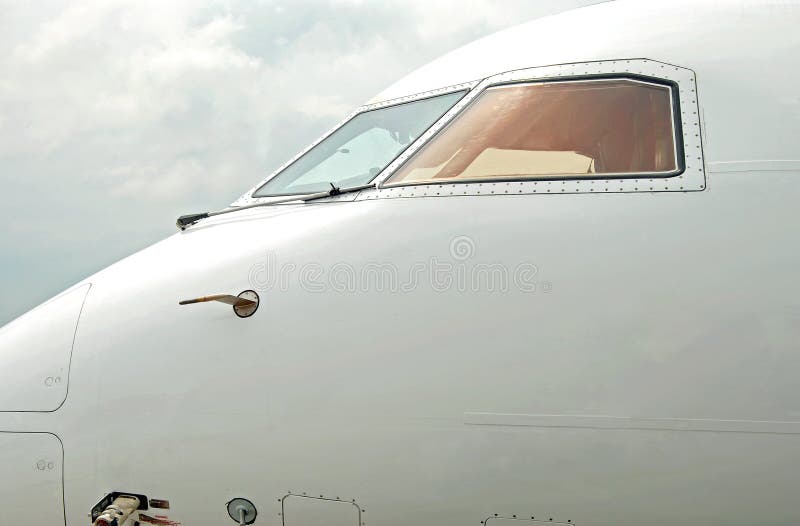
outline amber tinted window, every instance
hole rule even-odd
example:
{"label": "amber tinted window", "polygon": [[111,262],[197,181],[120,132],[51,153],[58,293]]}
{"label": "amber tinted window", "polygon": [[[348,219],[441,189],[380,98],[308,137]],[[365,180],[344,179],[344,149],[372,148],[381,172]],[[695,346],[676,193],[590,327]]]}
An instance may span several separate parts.
{"label": "amber tinted window", "polygon": [[458,117],[391,177],[388,183],[433,182],[480,179],[523,179],[559,177],[601,177],[605,174],[670,174],[677,170],[670,87],[627,79],[515,84],[488,88]]}

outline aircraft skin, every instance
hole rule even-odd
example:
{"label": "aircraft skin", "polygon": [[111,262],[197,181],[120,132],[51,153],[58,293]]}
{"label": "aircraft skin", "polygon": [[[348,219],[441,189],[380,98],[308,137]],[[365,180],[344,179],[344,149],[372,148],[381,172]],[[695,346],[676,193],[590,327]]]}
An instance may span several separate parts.
{"label": "aircraft skin", "polygon": [[[800,193],[799,9],[797,2],[617,2],[583,8],[522,25],[475,42],[417,71],[371,101],[389,101],[519,70],[582,76],[647,72],[680,80],[686,188],[671,180],[544,181],[515,194],[509,182],[369,189],[328,199],[266,206],[205,219],[81,282],[0,331],[0,525],[89,525],[91,508],[112,491],[169,501],[169,509],[151,507],[125,524],[234,525],[225,506],[236,497],[249,499],[259,511],[254,524],[295,526],[438,525],[535,526],[538,521],[597,526],[699,524],[759,526],[800,524],[800,296],[798,232]],[[220,302],[180,306],[180,300],[253,289],[261,296],[256,314],[242,320]],[[376,280],[372,286],[347,281],[366,272]],[[506,286],[487,277],[506,268]],[[492,271],[471,282],[475,264]],[[381,281],[395,269],[400,282]],[[247,194],[237,204],[260,202]]]}

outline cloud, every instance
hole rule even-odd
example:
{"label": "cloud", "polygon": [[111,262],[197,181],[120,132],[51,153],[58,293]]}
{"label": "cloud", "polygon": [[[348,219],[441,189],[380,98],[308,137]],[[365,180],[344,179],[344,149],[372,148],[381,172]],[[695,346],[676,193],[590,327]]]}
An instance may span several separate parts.
{"label": "cloud", "polygon": [[225,206],[353,109],[396,79],[453,48],[498,29],[548,13],[591,2],[578,0],[507,1],[500,9],[494,1],[392,1],[324,0],[301,2],[189,0],[88,0],[66,3],[46,0],[41,2],[0,2],[0,46],[7,51],[0,56],[0,173],[3,230],[0,234],[0,269],[4,293],[0,305],[0,324],[102,267],[173,232],[174,217],[182,213]]}

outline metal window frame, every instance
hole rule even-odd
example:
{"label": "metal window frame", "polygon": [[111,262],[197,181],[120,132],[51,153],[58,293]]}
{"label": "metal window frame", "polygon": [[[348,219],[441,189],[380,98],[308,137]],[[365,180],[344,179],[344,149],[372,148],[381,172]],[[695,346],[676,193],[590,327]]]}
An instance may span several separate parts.
{"label": "metal window frame", "polygon": [[[230,207],[236,207],[260,203],[269,203],[277,198],[274,196],[256,197],[252,195],[260,188],[310,151],[354,118],[362,113],[393,106],[460,91],[468,91],[462,99],[470,96],[472,89],[481,82],[477,80],[469,82],[453,85],[430,91],[368,104],[360,106],[315,141],[275,170],[231,204]],[[326,199],[326,201],[354,200],[358,194],[344,194]],[[377,177],[386,172],[385,169],[375,176]],[[305,194],[297,194],[298,200]],[[279,199],[285,199],[286,196],[278,196]],[[442,120],[441,117],[432,127]],[[417,143],[413,142],[409,148]],[[393,161],[387,167],[392,165]]]}
{"label": "metal window frame", "polygon": [[[674,65],[648,59],[621,59],[556,65],[522,69],[496,75],[483,80],[393,162],[376,177],[377,189],[357,194],[356,200],[405,197],[429,197],[440,196],[584,193],[678,192],[701,191],[706,188],[706,182],[700,123],[700,116],[695,75],[692,70]],[[385,184],[394,172],[418,152],[423,146],[448,125],[488,88],[511,83],[545,81],[607,79],[627,78],[671,85],[674,91],[673,102],[673,121],[676,134],[676,154],[680,157],[678,165],[683,167],[682,171],[672,174],[647,174],[601,175],[597,178],[578,177],[571,175],[544,179],[540,178],[505,180],[471,180],[436,183],[412,183],[389,186]]]}

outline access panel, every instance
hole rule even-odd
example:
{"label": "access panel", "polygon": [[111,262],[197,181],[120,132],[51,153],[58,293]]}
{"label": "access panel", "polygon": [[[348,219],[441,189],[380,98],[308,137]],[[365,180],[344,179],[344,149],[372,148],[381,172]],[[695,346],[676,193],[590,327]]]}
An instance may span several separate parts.
{"label": "access panel", "polygon": [[56,411],[66,398],[70,360],[76,331],[83,304],[90,286],[88,284],[68,291],[47,302],[0,329],[0,411]]}
{"label": "access panel", "polygon": [[362,526],[360,507],[354,502],[335,499],[321,498],[297,495],[289,495],[283,498],[282,514],[284,526]]}
{"label": "access panel", "polygon": [[27,525],[42,525],[53,526],[65,524],[62,481],[63,467],[63,449],[60,440],[54,435],[47,433],[16,433],[0,432],[0,525],[6,526]]}

